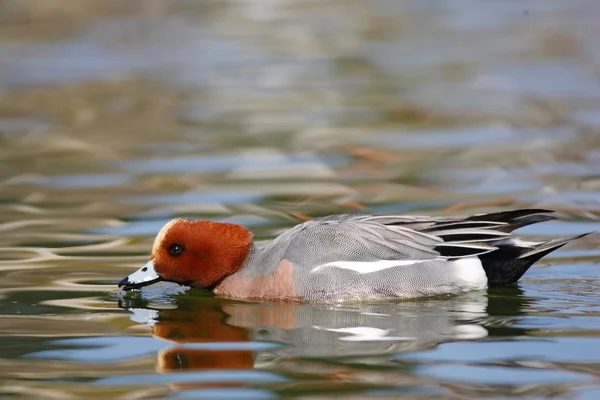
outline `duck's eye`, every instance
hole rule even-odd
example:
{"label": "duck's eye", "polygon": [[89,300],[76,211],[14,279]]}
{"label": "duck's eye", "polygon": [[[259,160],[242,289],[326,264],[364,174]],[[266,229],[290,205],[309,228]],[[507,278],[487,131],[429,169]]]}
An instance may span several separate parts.
{"label": "duck's eye", "polygon": [[184,246],[176,243],[169,246],[168,250],[170,255],[176,257],[174,256],[178,256],[183,253],[184,249]]}

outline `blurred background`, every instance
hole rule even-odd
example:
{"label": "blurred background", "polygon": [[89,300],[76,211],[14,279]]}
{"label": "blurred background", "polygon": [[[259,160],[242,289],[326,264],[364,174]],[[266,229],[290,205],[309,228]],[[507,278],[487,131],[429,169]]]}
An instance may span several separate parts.
{"label": "blurred background", "polygon": [[[155,234],[169,219],[180,216],[243,223],[261,239],[268,239],[304,219],[340,212],[404,213],[438,215],[495,211],[526,206],[556,209],[562,219],[522,230],[527,238],[546,239],[600,229],[600,2],[593,0],[460,0],[449,2],[410,0],[82,0],[76,1],[0,0],[0,395],[25,398],[331,398],[344,394],[353,398],[544,397],[594,399],[600,396],[599,236],[586,237],[535,266],[517,287],[462,298],[382,305],[336,307],[243,303],[213,298],[209,293],[167,286],[124,295],[114,284],[147,260]],[[346,329],[363,326],[372,330],[358,332]]]}

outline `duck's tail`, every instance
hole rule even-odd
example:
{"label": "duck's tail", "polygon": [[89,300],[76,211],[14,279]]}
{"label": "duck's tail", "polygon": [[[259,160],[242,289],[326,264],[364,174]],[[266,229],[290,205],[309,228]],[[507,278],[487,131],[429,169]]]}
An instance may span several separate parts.
{"label": "duck's tail", "polygon": [[514,237],[493,243],[497,250],[487,253],[479,255],[482,264],[488,278],[488,287],[494,287],[503,286],[517,282],[530,267],[537,261],[546,255],[572,241],[588,235],[593,232],[590,232],[579,235],[565,238],[559,238],[544,242],[526,242]]}

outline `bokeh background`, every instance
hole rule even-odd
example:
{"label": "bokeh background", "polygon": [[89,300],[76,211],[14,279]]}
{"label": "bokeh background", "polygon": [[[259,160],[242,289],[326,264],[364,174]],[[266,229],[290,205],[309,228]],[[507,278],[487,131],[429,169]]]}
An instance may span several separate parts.
{"label": "bokeh background", "polygon": [[395,303],[329,306],[242,302],[215,298],[209,293],[166,285],[124,295],[114,284],[146,261],[156,232],[171,218],[181,216],[244,223],[261,239],[270,239],[283,229],[312,217],[341,212],[404,213],[442,215],[531,207],[555,208],[561,220],[523,229],[526,238],[545,239],[600,230],[600,3],[595,0],[459,0],[455,1],[385,0],[80,0],[76,1],[0,0],[0,396],[8,398],[207,398],[242,399],[303,398],[540,398],[597,399],[600,393],[599,235],[590,235],[538,263],[516,287],[447,298]]}

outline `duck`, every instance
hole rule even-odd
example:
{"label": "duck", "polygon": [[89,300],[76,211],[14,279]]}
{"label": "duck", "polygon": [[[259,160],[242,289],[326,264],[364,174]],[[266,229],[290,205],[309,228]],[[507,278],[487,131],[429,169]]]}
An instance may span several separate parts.
{"label": "duck", "polygon": [[118,282],[118,286],[126,291],[137,289],[163,281],[173,282],[190,287],[212,290],[216,295],[236,299],[305,302],[332,302],[404,299],[455,294],[462,292],[515,284],[537,260],[572,241],[588,234],[537,242],[523,240],[511,233],[518,228],[555,219],[552,210],[536,209],[519,209],[492,213],[457,216],[434,216],[347,214],[330,215],[306,221],[282,233],[271,241],[261,245],[254,243],[251,231],[242,225],[204,220],[174,219],[163,227],[154,240],[150,260],[135,272]]}

